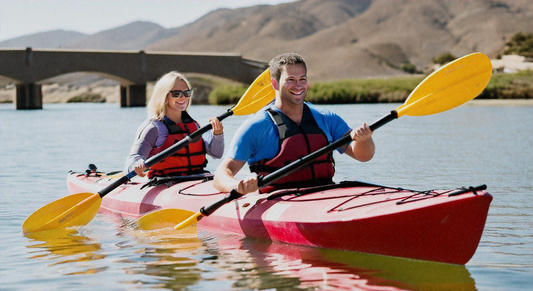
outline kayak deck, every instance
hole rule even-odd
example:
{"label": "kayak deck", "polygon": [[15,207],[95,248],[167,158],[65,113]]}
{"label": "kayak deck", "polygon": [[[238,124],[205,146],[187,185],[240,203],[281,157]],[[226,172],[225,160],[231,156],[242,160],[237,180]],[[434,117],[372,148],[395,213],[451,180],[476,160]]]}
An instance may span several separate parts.
{"label": "kayak deck", "polygon": [[[223,206],[213,214],[204,218],[198,223],[198,227],[211,231],[232,233],[252,237],[295,244],[411,258],[457,264],[466,264],[477,248],[482,234],[492,196],[486,191],[467,191],[459,195],[451,194],[457,189],[417,191],[382,186],[359,182],[348,182],[312,188],[279,190],[267,194],[251,193]],[[213,203],[226,195],[215,190],[209,177],[197,177],[197,180],[171,180],[159,185],[145,186],[148,180],[136,179],[119,187],[104,197],[99,212],[133,218],[137,218],[156,209],[177,208],[196,212],[203,206]],[[104,175],[98,177],[77,173],[69,173],[68,184],[71,193],[88,192],[97,192],[113,181],[117,177]]]}

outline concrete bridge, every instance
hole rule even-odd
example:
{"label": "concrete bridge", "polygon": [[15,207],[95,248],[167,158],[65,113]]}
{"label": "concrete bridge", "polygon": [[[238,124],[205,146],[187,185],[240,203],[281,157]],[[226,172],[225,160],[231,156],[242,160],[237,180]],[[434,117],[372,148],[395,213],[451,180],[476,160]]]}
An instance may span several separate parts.
{"label": "concrete bridge", "polygon": [[65,74],[77,72],[86,72],[112,79],[120,83],[121,107],[145,106],[146,101],[146,83],[155,80],[165,73],[174,70],[184,73],[200,73],[218,76],[248,84],[252,83],[255,78],[267,68],[267,64],[251,60],[243,59],[240,55],[228,54],[175,53],[167,52],[74,50],[68,49],[0,49],[0,77],[3,83],[14,83],[16,87],[16,96],[15,105],[16,109],[42,109],[42,84],[47,84],[47,80]]}

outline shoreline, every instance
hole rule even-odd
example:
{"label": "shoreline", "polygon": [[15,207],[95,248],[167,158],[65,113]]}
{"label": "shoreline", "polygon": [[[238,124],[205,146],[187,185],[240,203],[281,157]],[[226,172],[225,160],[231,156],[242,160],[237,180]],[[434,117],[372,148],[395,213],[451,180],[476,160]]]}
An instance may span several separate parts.
{"label": "shoreline", "polygon": [[[465,105],[472,106],[525,106],[523,107],[529,106],[533,106],[533,99],[474,99],[465,103]],[[43,104],[58,104],[79,103],[119,103],[118,100],[109,100],[109,99],[104,102],[47,102],[43,102]],[[388,102],[375,102],[373,103],[349,103],[352,104],[383,104]],[[0,104],[13,104],[13,101],[5,102],[5,100],[1,100]],[[319,105],[328,105],[326,104],[316,104]],[[342,104],[336,104],[339,105],[344,105]]]}
{"label": "shoreline", "polygon": [[466,103],[467,105],[478,106],[533,106],[533,99],[474,99]]}
{"label": "shoreline", "polygon": [[[54,85],[43,85],[43,104],[66,103],[75,96],[84,97],[91,94],[101,96],[105,98],[105,103],[120,103],[120,86],[87,86],[73,87],[65,85],[52,84]],[[474,106],[533,106],[533,99],[474,99],[465,103]],[[2,89],[0,92],[0,104],[13,104],[15,96],[15,89]],[[390,103],[388,102],[363,102],[359,103],[349,103],[352,104],[369,104]],[[152,86],[148,86],[147,93],[151,93]],[[79,103],[91,103],[90,99]]]}

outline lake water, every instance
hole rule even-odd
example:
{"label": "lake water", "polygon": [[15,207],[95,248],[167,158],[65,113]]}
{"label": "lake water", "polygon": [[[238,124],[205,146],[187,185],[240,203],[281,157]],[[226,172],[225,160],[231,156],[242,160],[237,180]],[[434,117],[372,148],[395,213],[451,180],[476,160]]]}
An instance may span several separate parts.
{"label": "lake water", "polygon": [[[504,290],[533,290],[533,103],[521,106],[505,103],[470,102],[460,107],[437,115],[420,117],[402,117],[377,130],[374,135],[377,151],[373,161],[360,163],[336,154],[336,181],[352,179],[419,190],[488,184],[488,190],[494,197],[480,244],[474,257],[464,266],[441,264],[381,256],[280,244],[200,231],[199,239],[179,240],[142,236],[126,224],[109,216],[99,214],[87,225],[75,232],[48,239],[22,235],[21,225],[29,215],[43,205],[67,195],[66,177],[69,170],[84,171],[89,163],[94,163],[102,171],[121,170],[137,127],[145,117],[146,108],[121,108],[116,104],[45,104],[43,110],[16,111],[11,104],[0,105],[0,248],[0,290],[128,290],[132,289],[191,290]],[[326,106],[345,118],[352,127],[376,120],[400,104]],[[228,107],[210,106],[192,106],[190,113],[203,125],[210,116],[221,115]],[[226,142],[228,145],[235,130],[245,117],[234,116],[224,120]],[[219,162],[210,160],[208,169],[214,171]]]}

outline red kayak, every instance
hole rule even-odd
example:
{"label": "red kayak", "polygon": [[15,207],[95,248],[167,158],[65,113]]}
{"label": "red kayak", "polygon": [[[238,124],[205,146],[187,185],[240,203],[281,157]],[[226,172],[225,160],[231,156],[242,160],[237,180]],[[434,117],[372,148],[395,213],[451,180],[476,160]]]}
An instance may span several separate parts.
{"label": "red kayak", "polygon": [[[232,233],[257,238],[302,245],[377,254],[464,265],[469,261],[477,249],[484,227],[492,197],[483,186],[456,189],[417,191],[383,186],[360,182],[342,182],[337,184],[308,188],[278,190],[267,194],[251,193],[223,206],[211,215],[204,218],[197,224],[199,228],[211,231]],[[151,182],[138,177],[112,191],[101,200],[100,212],[109,213],[127,218],[137,218],[152,211],[167,208],[177,208],[197,212],[202,206],[209,205],[227,195],[213,188],[211,175],[197,175],[195,176],[169,178]],[[122,174],[86,173],[71,172],[68,176],[68,186],[71,193],[90,192],[95,193],[119,178]]]}

